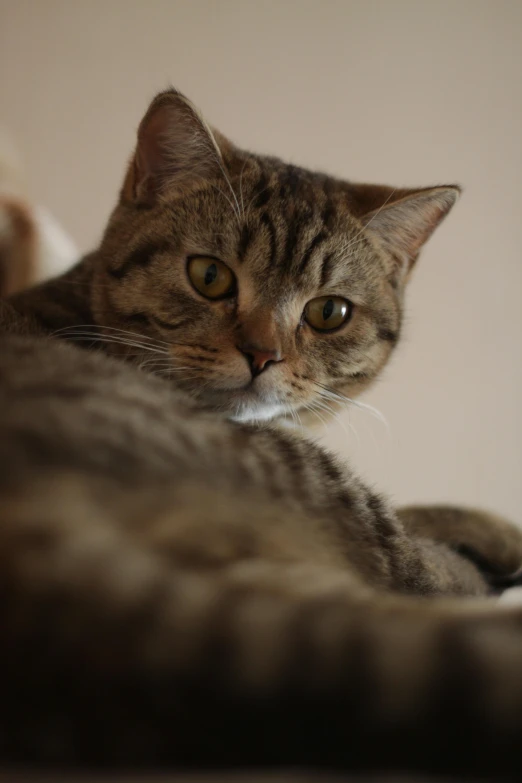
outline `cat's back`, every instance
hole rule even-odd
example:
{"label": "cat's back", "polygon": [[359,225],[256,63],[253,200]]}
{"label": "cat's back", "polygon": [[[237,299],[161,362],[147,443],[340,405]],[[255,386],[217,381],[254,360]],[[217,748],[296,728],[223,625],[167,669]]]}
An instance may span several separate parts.
{"label": "cat's back", "polygon": [[[339,545],[341,518],[347,521],[364,498],[357,480],[347,489],[344,474],[328,456],[318,451],[304,438],[272,426],[256,427],[233,423],[197,409],[165,381],[115,359],[52,338],[3,333],[0,340],[0,506],[16,509],[16,517],[50,519],[50,527],[60,526],[63,516],[92,519],[105,517],[107,526],[137,532],[154,546],[158,524],[163,530],[163,542],[178,559],[220,557],[237,559],[247,553],[279,559],[312,558],[340,565],[345,557]],[[360,528],[354,528],[349,538],[374,537],[365,527],[363,513]]]}
{"label": "cat's back", "polygon": [[44,336],[4,332],[0,337],[0,424],[2,457],[13,465],[13,454],[18,452],[25,457],[27,464],[41,461],[43,467],[65,468],[73,465],[75,469],[93,472],[102,458],[106,477],[121,477],[130,483],[139,473],[142,482],[172,476],[172,470],[196,469],[213,438],[218,439],[221,450],[226,450],[228,441],[232,439],[232,429],[215,417],[211,417],[191,406],[189,400],[178,393],[162,379],[143,373],[137,368],[97,352],[82,349],[63,341]]}
{"label": "cat's back", "polygon": [[[153,479],[177,482],[186,474],[204,482],[204,486],[216,485],[240,491],[257,485],[281,502],[290,501],[324,503],[334,485],[340,488],[350,474],[303,435],[276,425],[259,426],[235,422],[206,411],[164,379],[141,371],[139,367],[125,363],[94,350],[84,350],[68,342],[45,336],[4,333],[0,337],[0,429],[5,458],[18,447],[28,461],[41,459],[42,465],[69,466],[76,460],[79,468],[93,470],[93,460],[103,458],[109,475],[123,475],[128,482],[139,476],[141,484]],[[31,445],[23,439],[31,437]]]}

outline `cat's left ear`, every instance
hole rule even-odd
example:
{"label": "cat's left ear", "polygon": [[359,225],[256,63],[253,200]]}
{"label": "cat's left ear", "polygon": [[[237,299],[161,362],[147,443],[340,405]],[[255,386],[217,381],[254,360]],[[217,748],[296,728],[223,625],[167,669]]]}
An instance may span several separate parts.
{"label": "cat's left ear", "polygon": [[373,188],[367,185],[367,190],[359,194],[359,216],[363,223],[366,231],[375,237],[392,258],[400,278],[404,280],[413,266],[423,245],[454,205],[460,193],[460,188],[455,185],[413,190],[394,190],[390,188]]}
{"label": "cat's left ear", "polygon": [[156,96],[138,127],[136,150],[130,164],[122,191],[122,199],[144,206],[151,206],[167,193],[172,195],[191,188],[205,180],[219,177],[223,171],[222,153],[214,134],[191,102],[176,90],[170,89]]}

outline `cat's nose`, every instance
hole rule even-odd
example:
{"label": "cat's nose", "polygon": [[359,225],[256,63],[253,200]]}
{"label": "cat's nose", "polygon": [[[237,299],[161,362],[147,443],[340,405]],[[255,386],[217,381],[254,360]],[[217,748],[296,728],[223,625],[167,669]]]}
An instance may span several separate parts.
{"label": "cat's nose", "polygon": [[253,378],[260,374],[272,364],[282,361],[282,357],[280,351],[276,349],[271,349],[261,348],[251,344],[238,346],[238,348],[248,361]]}

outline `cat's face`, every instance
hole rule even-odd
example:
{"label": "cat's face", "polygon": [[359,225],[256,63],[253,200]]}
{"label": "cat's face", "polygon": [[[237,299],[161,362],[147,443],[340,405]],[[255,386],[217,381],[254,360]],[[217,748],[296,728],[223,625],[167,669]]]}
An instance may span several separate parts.
{"label": "cat's face", "polygon": [[[204,405],[243,420],[266,418],[308,410],[320,413],[343,398],[357,394],[375,378],[399,337],[403,288],[407,273],[425,239],[452,205],[458,191],[447,187],[415,192],[356,186],[290,166],[277,160],[243,153],[217,134],[213,140],[189,104],[172,91],[156,99],[140,127],[138,149],[103,242],[93,288],[93,312],[105,335],[114,335],[113,349],[138,355],[148,368],[168,377]],[[141,335],[125,347],[124,330]]]}

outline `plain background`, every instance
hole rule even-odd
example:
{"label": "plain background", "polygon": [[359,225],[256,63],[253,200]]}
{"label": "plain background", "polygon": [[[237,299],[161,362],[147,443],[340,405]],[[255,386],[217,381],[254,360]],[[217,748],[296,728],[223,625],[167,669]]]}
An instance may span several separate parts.
{"label": "plain background", "polygon": [[0,0],[0,118],[24,153],[35,198],[50,208],[85,251],[97,242],[116,195],[138,121],[153,93],[173,82],[204,110],[207,118],[239,144],[349,178],[415,186],[457,181],[465,186],[464,196],[424,251],[410,287],[404,339],[378,386],[363,399],[379,408],[388,421],[389,431],[366,411],[347,412],[324,433],[328,443],[353,462],[366,477],[398,501],[450,501],[490,507],[522,521],[521,309],[522,279],[522,2],[515,0],[216,0]]}

